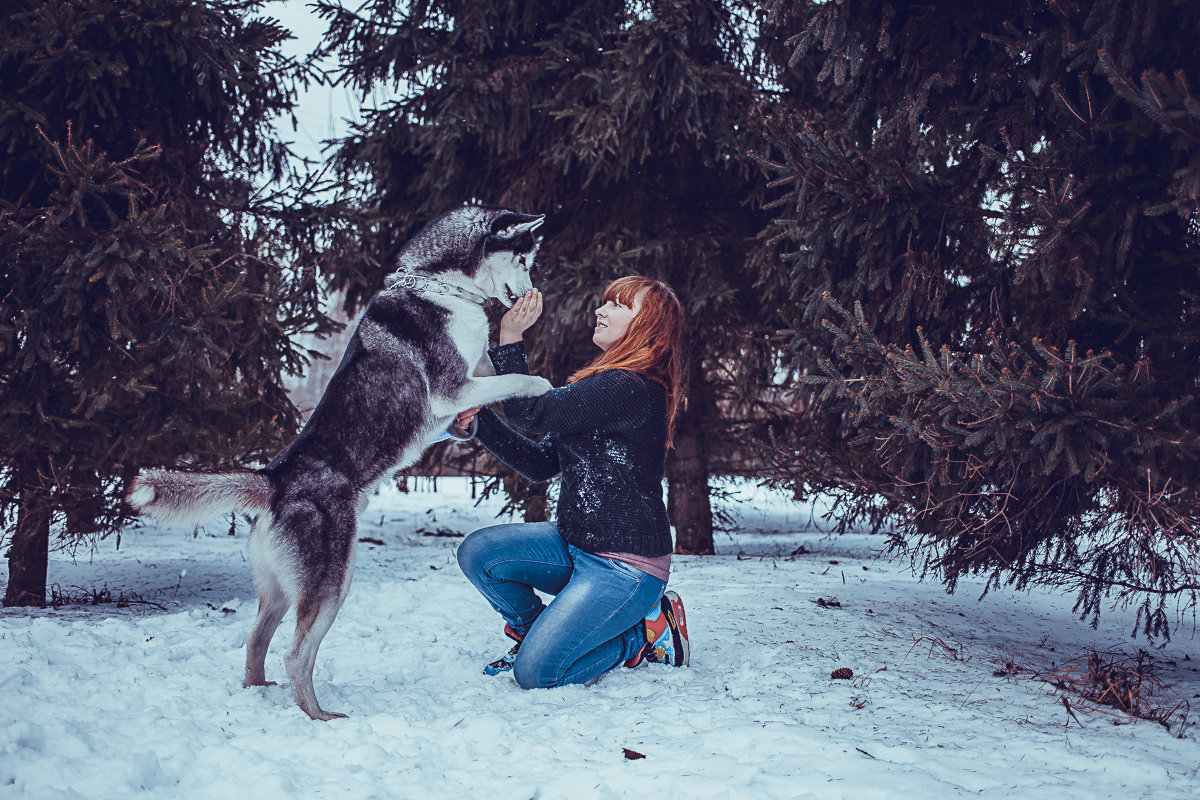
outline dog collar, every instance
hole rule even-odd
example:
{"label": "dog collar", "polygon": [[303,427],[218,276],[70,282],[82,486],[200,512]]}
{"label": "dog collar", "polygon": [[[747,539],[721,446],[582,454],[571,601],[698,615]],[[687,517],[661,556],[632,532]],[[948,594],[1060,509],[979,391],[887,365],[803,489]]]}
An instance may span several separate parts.
{"label": "dog collar", "polygon": [[482,305],[488,300],[488,296],[440,281],[434,278],[410,272],[394,273],[393,285],[398,284],[403,288],[433,294],[441,294],[450,295]]}

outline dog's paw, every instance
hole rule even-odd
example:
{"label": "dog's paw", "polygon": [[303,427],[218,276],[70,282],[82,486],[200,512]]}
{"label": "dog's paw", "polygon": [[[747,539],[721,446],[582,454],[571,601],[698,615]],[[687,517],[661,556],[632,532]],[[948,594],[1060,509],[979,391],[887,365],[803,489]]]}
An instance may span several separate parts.
{"label": "dog's paw", "polygon": [[525,393],[528,396],[539,396],[549,391],[554,387],[548,380],[539,376],[529,376],[528,387]]}
{"label": "dog's paw", "polygon": [[318,721],[330,721],[334,719],[343,719],[348,718],[347,714],[336,712],[331,712],[318,708],[315,714],[310,714],[311,718]]}

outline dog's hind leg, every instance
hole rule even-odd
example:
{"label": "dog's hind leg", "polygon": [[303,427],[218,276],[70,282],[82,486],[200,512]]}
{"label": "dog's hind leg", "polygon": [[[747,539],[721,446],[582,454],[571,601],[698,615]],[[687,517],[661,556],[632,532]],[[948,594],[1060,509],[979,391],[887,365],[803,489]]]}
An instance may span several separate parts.
{"label": "dog's hind leg", "polygon": [[264,661],[273,635],[289,606],[289,601],[275,576],[272,572],[259,578],[259,609],[256,623],[247,643],[246,669],[243,687],[274,685],[274,682],[266,682]]}
{"label": "dog's hind leg", "polygon": [[346,717],[345,714],[326,711],[320,707],[313,684],[313,672],[317,653],[324,637],[335,619],[345,595],[344,591],[329,596],[317,597],[302,595],[297,606],[297,623],[295,639],[285,658],[286,665],[294,696],[300,708],[314,720],[327,720]]}
{"label": "dog's hind leg", "polygon": [[[345,548],[326,553],[320,577],[301,586],[296,607],[297,618],[295,639],[284,659],[296,702],[312,719],[327,720],[347,715],[323,710],[317,700],[313,683],[313,674],[317,653],[325,636],[333,623],[348,593],[354,570],[354,559],[356,526],[353,516],[342,518],[340,525],[335,526],[344,533],[326,537],[326,541],[336,540],[345,543]],[[348,495],[343,501],[353,501]]]}
{"label": "dog's hind leg", "polygon": [[279,549],[273,528],[274,522],[269,518],[260,517],[256,520],[250,536],[249,551],[259,597],[258,616],[253,630],[247,642],[246,668],[243,686],[273,685],[265,679],[264,660],[273,636],[282,618],[294,601],[296,590],[293,580],[285,585],[281,579],[296,572],[293,565],[289,568],[287,552]]}
{"label": "dog's hind leg", "polygon": [[355,505],[360,499],[353,483],[330,468],[319,470],[314,468],[306,480],[297,481],[277,504],[273,540],[279,543],[278,548],[262,548],[271,557],[263,562],[273,567],[286,595],[295,602],[296,618],[295,638],[284,659],[295,701],[312,719],[327,720],[346,715],[324,711],[318,702],[313,685],[313,672],[317,653],[347,594],[353,572],[356,535]]}

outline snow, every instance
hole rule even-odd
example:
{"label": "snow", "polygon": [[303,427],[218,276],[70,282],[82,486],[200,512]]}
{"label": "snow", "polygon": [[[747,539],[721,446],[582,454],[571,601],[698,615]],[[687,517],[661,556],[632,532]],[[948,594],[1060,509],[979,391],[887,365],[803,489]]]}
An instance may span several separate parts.
{"label": "snow", "polygon": [[[718,536],[716,557],[675,557],[670,585],[684,598],[693,647],[689,669],[652,665],[611,671],[593,685],[522,692],[508,676],[487,677],[481,667],[508,648],[499,620],[456,569],[456,537],[421,534],[491,525],[500,500],[473,505],[468,480],[439,478],[436,492],[383,490],[370,503],[359,534],[385,542],[360,544],[354,586],[318,657],[315,688],[324,707],[351,715],[328,723],[311,722],[291,701],[281,660],[291,635],[285,618],[267,660],[268,677],[285,685],[242,689],[244,644],[256,607],[244,529],[230,537],[227,522],[196,533],[147,525],[75,555],[53,554],[49,582],[76,596],[106,589],[133,602],[0,612],[0,798],[357,797],[611,798],[645,796],[702,798],[1107,797],[1192,798],[1200,792],[1196,727],[1176,723],[1170,730],[1071,698],[1079,722],[1070,720],[1059,693],[1032,676],[1068,662],[1085,647],[1135,649],[1132,614],[1113,610],[1095,631],[1072,615],[1070,599],[1050,593],[993,592],[977,603],[978,581],[948,597],[937,583],[916,581],[906,565],[876,560],[881,539],[863,534],[825,536],[813,511],[746,482],[734,483],[730,507],[739,531]],[[1151,650],[1172,696],[1191,701],[1200,693],[1200,644],[1187,617],[1166,646]],[[1008,678],[993,675],[1010,659],[1023,670]],[[852,668],[853,680],[830,680],[836,667]]]}

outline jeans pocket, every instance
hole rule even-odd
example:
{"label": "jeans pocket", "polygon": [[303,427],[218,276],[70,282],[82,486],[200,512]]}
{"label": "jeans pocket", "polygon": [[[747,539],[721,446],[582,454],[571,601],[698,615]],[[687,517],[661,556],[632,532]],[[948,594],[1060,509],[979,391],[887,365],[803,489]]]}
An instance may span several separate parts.
{"label": "jeans pocket", "polygon": [[612,569],[640,582],[647,577],[652,577],[646,572],[624,562],[614,559],[605,557],[601,557]]}

